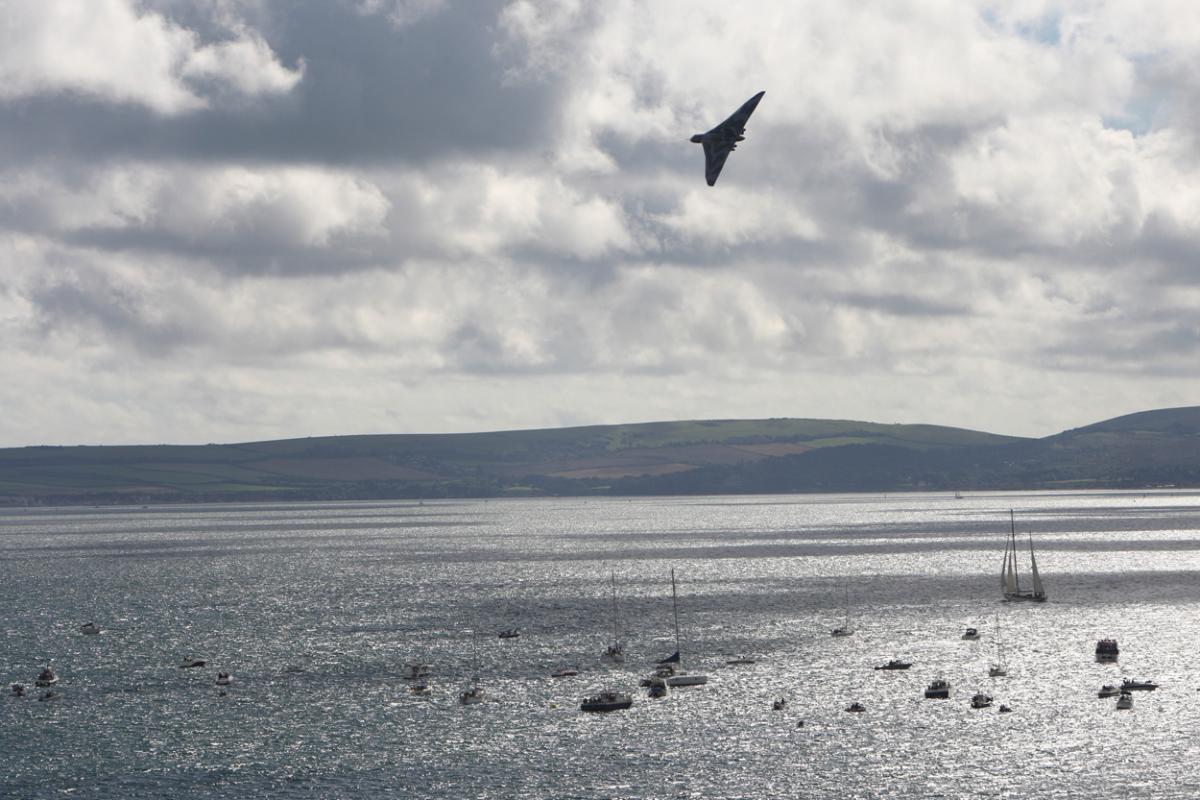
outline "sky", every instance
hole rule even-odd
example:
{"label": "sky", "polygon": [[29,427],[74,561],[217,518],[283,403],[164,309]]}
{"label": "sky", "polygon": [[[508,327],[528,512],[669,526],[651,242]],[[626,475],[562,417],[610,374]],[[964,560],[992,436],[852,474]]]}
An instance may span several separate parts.
{"label": "sky", "polygon": [[[0,445],[234,442],[319,435],[480,431],[679,419],[797,417],[947,425],[1039,437],[1131,412],[1198,403],[1200,384],[1200,4],[1190,0],[812,0],[742,3],[664,0],[0,0]],[[705,186],[702,150],[688,137],[713,127],[757,91],[767,92],[715,188]]]}

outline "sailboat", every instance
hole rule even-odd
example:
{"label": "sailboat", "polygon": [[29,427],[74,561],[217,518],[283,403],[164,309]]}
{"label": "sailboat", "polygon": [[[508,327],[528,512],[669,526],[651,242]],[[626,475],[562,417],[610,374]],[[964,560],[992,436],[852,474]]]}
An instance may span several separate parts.
{"label": "sailboat", "polygon": [[848,587],[845,587],[845,613],[843,625],[833,629],[831,634],[836,637],[844,637],[853,635],[854,630],[850,624],[849,602]]}
{"label": "sailboat", "polygon": [[1005,548],[1001,577],[1001,583],[1004,599],[1008,601],[1028,600],[1042,602],[1047,598],[1038,572],[1031,534],[1029,543],[1031,567],[1032,589],[1025,590],[1021,588],[1017,566],[1017,548],[1014,512],[1010,508],[1010,536]]}
{"label": "sailboat", "polygon": [[470,683],[459,695],[459,702],[463,705],[482,703],[485,698],[485,691],[478,683],[478,661],[477,638],[477,629],[472,629],[472,679]]}
{"label": "sailboat", "polygon": [[615,573],[611,573],[611,580],[612,608],[613,639],[601,657],[602,661],[612,664],[620,664],[624,663],[623,644],[620,639],[620,627],[617,602],[615,579]]}
{"label": "sailboat", "polygon": [[989,677],[1003,677],[1007,676],[1007,670],[1003,659],[1003,655],[1000,637],[1000,626],[998,614],[996,616],[996,631],[995,640],[996,660],[989,668]]}
{"label": "sailboat", "polygon": [[707,681],[707,675],[689,673],[682,667],[681,660],[680,634],[676,582],[673,568],[671,574],[672,595],[676,646],[675,653],[659,662],[658,668],[652,677],[661,677],[669,687],[704,685]]}

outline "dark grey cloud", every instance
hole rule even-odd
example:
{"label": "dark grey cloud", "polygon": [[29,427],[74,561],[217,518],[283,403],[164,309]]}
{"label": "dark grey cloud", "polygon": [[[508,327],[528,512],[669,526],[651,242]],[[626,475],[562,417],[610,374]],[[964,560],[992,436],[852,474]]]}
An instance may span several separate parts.
{"label": "dark grey cloud", "polygon": [[392,26],[382,16],[357,13],[342,3],[302,2],[268,5],[267,41],[286,68],[304,67],[304,78],[292,91],[277,96],[214,103],[212,108],[167,117],[137,104],[117,104],[73,92],[33,96],[0,105],[0,163],[15,165],[72,154],[80,159],[198,159],[339,164],[416,163],[465,153],[502,155],[545,145],[551,137],[557,98],[556,85],[546,82],[509,80],[505,53],[496,47],[499,2],[455,3],[405,26]]}

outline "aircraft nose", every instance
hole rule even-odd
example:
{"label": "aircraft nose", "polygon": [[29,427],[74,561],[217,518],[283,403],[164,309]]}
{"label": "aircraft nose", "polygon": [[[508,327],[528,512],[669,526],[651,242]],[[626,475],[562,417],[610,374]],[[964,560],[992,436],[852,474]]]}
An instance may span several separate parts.
{"label": "aircraft nose", "polygon": [[693,143],[702,143],[702,136],[699,134],[691,136],[690,141]]}

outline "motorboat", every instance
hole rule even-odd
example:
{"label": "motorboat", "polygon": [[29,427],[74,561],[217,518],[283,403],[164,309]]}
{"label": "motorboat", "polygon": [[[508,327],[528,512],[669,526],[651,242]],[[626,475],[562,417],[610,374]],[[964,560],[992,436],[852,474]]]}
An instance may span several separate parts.
{"label": "motorboat", "polygon": [[978,640],[980,636],[978,629],[974,627],[968,627],[962,635],[961,639],[971,641]]}
{"label": "motorboat", "polygon": [[483,703],[485,697],[485,692],[483,688],[478,686],[472,686],[462,691],[459,695],[459,704],[464,705]]}
{"label": "motorboat", "polygon": [[604,713],[631,708],[633,701],[632,696],[627,693],[607,690],[583,699],[580,707],[582,711],[593,713]]}
{"label": "motorboat", "polygon": [[672,669],[670,674],[663,678],[669,687],[686,687],[703,685],[707,683],[707,676],[703,674],[690,673],[682,669]]}
{"label": "motorboat", "polygon": [[187,661],[179,665],[179,669],[202,668],[206,666],[206,660],[190,660],[192,661]]}
{"label": "motorboat", "polygon": [[885,670],[889,671],[900,670],[907,670],[912,666],[912,662],[908,662],[898,659],[891,659],[886,664],[879,666],[875,666],[873,670]]}
{"label": "motorboat", "polygon": [[38,701],[52,701],[60,699],[63,695],[61,693],[53,690],[49,690],[38,697]]}
{"label": "motorboat", "polygon": [[1133,697],[1131,693],[1127,692],[1122,692],[1116,703],[1116,708],[1119,710],[1132,710],[1133,706]]}
{"label": "motorboat", "polygon": [[993,698],[990,696],[982,692],[978,692],[972,696],[971,707],[975,709],[980,709],[990,707],[993,702]]}
{"label": "motorboat", "polygon": [[1102,663],[1112,663],[1117,661],[1119,656],[1119,648],[1116,639],[1106,638],[1097,641],[1095,648],[1095,661]]}
{"label": "motorboat", "polygon": [[1122,692],[1137,691],[1152,691],[1158,688],[1159,685],[1151,681],[1138,680],[1134,679],[1124,679],[1121,688]]}
{"label": "motorboat", "polygon": [[409,689],[410,692],[417,695],[424,695],[430,693],[430,687],[425,682],[419,682],[417,683],[410,684]]}
{"label": "motorboat", "polygon": [[80,626],[81,633],[88,635],[96,635],[102,632],[101,628],[95,622],[88,622]]}
{"label": "motorboat", "polygon": [[498,638],[503,639],[512,639],[519,638],[520,634],[519,630],[516,628],[510,628],[500,631],[498,634]]}
{"label": "motorboat", "polygon": [[787,704],[787,699],[782,697],[781,697],[773,701],[772,706],[772,710],[779,711],[786,710]]}
{"label": "motorboat", "polygon": [[15,683],[11,685],[11,694],[16,697],[23,697],[26,693],[26,689],[24,685],[19,683]]}
{"label": "motorboat", "polygon": [[59,680],[51,666],[47,666],[40,672],[35,681],[35,685],[39,687],[47,687],[55,685]]}
{"label": "motorboat", "polygon": [[427,677],[431,675],[432,669],[431,665],[422,663],[409,663],[404,665],[403,676],[406,680],[419,680]]}
{"label": "motorboat", "polygon": [[755,658],[740,655],[732,659],[726,661],[725,664],[731,666],[735,666],[752,665],[758,663]]}
{"label": "motorboat", "polygon": [[1106,699],[1112,697],[1117,696],[1121,694],[1121,689],[1111,684],[1105,684],[1100,689],[1097,696],[1102,699]]}
{"label": "motorboat", "polygon": [[988,673],[990,677],[1007,677],[1007,670],[1002,664],[993,664],[989,666]]}
{"label": "motorboat", "polygon": [[852,713],[861,713],[867,711],[864,705],[858,702],[854,702],[847,707],[844,711]]}
{"label": "motorboat", "polygon": [[951,687],[948,681],[939,678],[932,681],[925,691],[923,696],[927,699],[949,699]]}
{"label": "motorboat", "polygon": [[647,697],[653,699],[661,699],[667,697],[669,693],[669,687],[665,680],[661,679],[653,679],[647,685]]}
{"label": "motorboat", "polygon": [[551,677],[556,678],[579,676],[579,670],[573,667],[563,667],[551,673]]}
{"label": "motorboat", "polygon": [[1013,709],[1007,705],[1002,704],[997,711],[1000,713],[1011,713]]}
{"label": "motorboat", "polygon": [[215,682],[217,686],[230,686],[232,682],[232,678],[229,672],[219,672]]}

